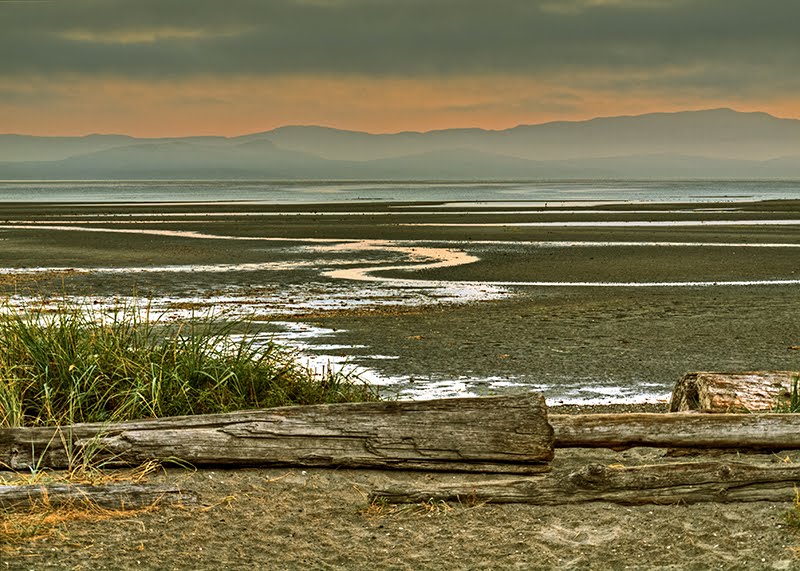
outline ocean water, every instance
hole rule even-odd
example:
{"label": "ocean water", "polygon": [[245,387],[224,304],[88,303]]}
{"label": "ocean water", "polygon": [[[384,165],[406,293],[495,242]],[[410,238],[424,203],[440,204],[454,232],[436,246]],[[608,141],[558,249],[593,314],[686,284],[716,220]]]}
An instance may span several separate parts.
{"label": "ocean water", "polygon": [[800,199],[800,181],[603,181],[459,182],[362,182],[293,181],[285,182],[263,181],[0,181],[0,202],[78,202],[82,203],[171,202],[250,202],[268,204],[293,204],[361,201],[370,202],[406,201],[410,202],[433,201],[466,203],[497,202],[627,202],[631,203],[712,202],[738,202],[742,201]]}

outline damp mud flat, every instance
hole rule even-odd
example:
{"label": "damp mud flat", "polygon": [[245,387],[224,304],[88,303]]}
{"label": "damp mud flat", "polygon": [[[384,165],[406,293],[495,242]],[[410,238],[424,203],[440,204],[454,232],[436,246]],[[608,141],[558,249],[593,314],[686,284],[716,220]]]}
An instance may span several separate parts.
{"label": "damp mud flat", "polygon": [[0,203],[0,286],[14,308],[39,303],[43,297],[78,299],[100,308],[119,303],[135,303],[173,319],[193,312],[252,318],[262,333],[296,345],[315,366],[351,366],[390,397],[419,398],[497,394],[523,390],[541,390],[552,404],[603,404],[664,401],[677,378],[687,371],[792,369],[800,366],[800,352],[789,349],[800,341],[800,200],[750,202],[625,203],[621,202],[459,202],[346,202],[320,204],[218,203]]}

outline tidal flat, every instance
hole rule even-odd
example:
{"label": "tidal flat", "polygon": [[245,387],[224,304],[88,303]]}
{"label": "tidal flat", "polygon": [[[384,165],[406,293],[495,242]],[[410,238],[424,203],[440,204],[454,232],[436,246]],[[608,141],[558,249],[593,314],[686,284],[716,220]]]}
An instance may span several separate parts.
{"label": "tidal flat", "polygon": [[[0,282],[8,311],[69,298],[102,310],[133,303],[164,319],[179,319],[194,312],[252,318],[265,339],[278,338],[297,346],[306,357],[358,368],[388,396],[415,398],[537,390],[545,393],[549,404],[578,403],[561,411],[592,412],[594,403],[659,411],[677,377],[689,370],[798,369],[800,359],[800,265],[800,201],[645,204],[512,204],[368,203],[281,205],[249,203],[52,204],[0,204]],[[800,538],[785,518],[792,502],[623,506],[605,502],[552,506],[430,503],[408,506],[369,504],[368,490],[400,482],[422,485],[476,480],[460,474],[310,469],[187,470],[169,467],[150,481],[176,483],[201,494],[203,508],[164,508],[112,519],[96,513],[64,523],[37,540],[0,546],[0,561],[9,569],[217,569],[221,568],[324,569],[795,569]],[[660,450],[636,448],[627,451],[559,449],[553,462],[553,474],[565,476],[588,463],[636,465],[674,462]],[[714,459],[765,465],[800,461],[793,452],[777,455],[724,455]]]}
{"label": "tidal flat", "polygon": [[102,307],[134,303],[171,318],[206,312],[253,319],[263,336],[294,344],[311,363],[355,368],[386,395],[413,398],[498,394],[531,389],[543,392],[551,403],[603,404],[665,401],[674,382],[686,371],[717,370],[796,369],[800,364],[800,352],[791,349],[800,339],[800,201],[674,203],[576,202],[543,203],[465,202],[456,204],[353,201],[321,204],[268,204],[252,202],[152,203],[2,203],[0,211],[0,286],[11,307],[67,297]]}

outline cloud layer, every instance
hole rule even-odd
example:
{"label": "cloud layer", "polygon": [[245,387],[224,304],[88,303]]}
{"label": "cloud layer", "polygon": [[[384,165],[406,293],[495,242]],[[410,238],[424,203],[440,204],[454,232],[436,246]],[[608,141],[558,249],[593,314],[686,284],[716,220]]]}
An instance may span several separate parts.
{"label": "cloud layer", "polygon": [[[641,99],[659,93],[698,101],[736,103],[747,108],[769,103],[784,108],[800,87],[800,74],[796,73],[800,42],[796,24],[800,19],[800,3],[793,0],[437,0],[57,0],[50,1],[0,1],[0,103],[17,98],[20,87],[45,78],[54,85],[83,78],[171,85],[215,79],[229,82],[297,79],[351,82],[419,81],[426,82],[509,79],[549,86],[547,91],[533,90],[526,98],[545,99],[542,106],[566,110],[580,108],[593,93]],[[485,103],[477,100],[459,103],[464,108]]]}

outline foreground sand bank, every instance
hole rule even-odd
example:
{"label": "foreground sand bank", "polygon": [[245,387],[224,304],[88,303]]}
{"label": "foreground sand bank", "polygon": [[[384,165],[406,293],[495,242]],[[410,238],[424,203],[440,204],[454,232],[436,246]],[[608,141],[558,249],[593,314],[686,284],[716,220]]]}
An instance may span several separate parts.
{"label": "foreground sand bank", "polygon": [[[368,505],[367,490],[397,482],[450,482],[477,477],[464,475],[342,470],[203,470],[192,473],[170,468],[168,475],[155,477],[200,492],[205,508],[166,508],[129,518],[67,524],[46,539],[4,548],[1,563],[8,569],[215,569],[227,568],[312,569],[416,569],[791,569],[800,565],[795,547],[800,545],[800,536],[784,519],[792,501],[773,503],[622,506],[603,502],[560,506],[424,504],[408,506]],[[553,465],[556,472],[568,472],[588,462],[632,465],[670,461],[659,451],[635,449],[626,452],[559,450]],[[794,453],[780,456],[751,455],[718,457],[762,464],[800,458]]]}

